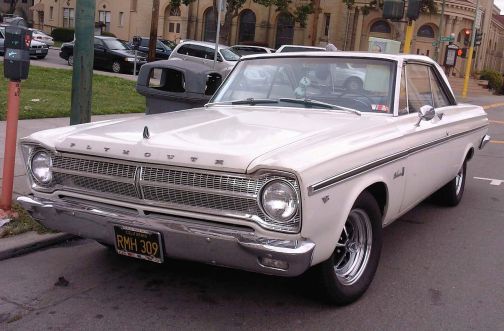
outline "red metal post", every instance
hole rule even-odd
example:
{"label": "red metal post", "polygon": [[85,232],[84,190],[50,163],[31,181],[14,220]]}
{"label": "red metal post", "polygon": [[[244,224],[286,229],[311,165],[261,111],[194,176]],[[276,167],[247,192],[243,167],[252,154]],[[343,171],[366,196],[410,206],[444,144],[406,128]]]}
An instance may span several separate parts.
{"label": "red metal post", "polygon": [[11,208],[14,176],[15,160],[17,137],[17,133],[20,99],[20,81],[9,81],[8,88],[7,111],[6,126],[5,145],[4,162],[2,182],[2,190],[0,202],[0,209],[7,213]]}

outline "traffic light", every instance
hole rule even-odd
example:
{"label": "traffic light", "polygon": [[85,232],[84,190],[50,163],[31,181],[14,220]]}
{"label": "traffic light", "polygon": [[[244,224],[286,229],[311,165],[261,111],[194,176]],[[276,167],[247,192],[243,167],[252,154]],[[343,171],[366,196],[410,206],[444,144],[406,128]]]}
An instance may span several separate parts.
{"label": "traffic light", "polygon": [[406,17],[411,20],[417,20],[420,14],[422,0],[408,0],[408,5],[407,10]]}
{"label": "traffic light", "polygon": [[404,0],[384,0],[383,11],[383,18],[387,19],[396,20],[400,20],[403,18],[404,14],[404,8],[405,4]]}
{"label": "traffic light", "polygon": [[461,48],[460,50],[459,48],[457,55],[459,55],[459,57],[464,58],[468,57],[467,56],[467,53],[468,49],[466,48]]}
{"label": "traffic light", "polygon": [[464,32],[464,41],[463,41],[465,46],[469,46],[470,42],[470,39],[471,31],[467,29],[465,29]]}
{"label": "traffic light", "polygon": [[477,30],[475,36],[475,46],[477,46],[481,45],[482,38],[483,32],[482,32],[479,30]]}

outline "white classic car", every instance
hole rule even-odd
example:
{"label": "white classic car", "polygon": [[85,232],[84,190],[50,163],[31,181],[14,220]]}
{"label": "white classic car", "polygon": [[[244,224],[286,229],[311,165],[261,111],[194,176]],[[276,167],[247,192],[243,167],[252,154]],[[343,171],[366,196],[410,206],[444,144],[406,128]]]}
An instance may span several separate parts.
{"label": "white classic car", "polygon": [[[457,102],[445,76],[437,64],[424,56],[341,52],[310,52],[251,56],[242,58],[206,107],[126,119],[111,120],[43,131],[22,139],[21,147],[26,163],[32,194],[17,199],[35,218],[48,227],[92,239],[115,248],[119,254],[159,262],[169,258],[185,259],[280,276],[297,276],[311,268],[317,276],[324,296],[335,304],[347,304],[359,298],[370,285],[378,264],[382,243],[382,229],[429,196],[448,206],[456,206],[463,195],[467,161],[489,140],[487,115],[481,107]],[[359,88],[345,88],[338,75],[338,68],[355,69],[362,82]]]}

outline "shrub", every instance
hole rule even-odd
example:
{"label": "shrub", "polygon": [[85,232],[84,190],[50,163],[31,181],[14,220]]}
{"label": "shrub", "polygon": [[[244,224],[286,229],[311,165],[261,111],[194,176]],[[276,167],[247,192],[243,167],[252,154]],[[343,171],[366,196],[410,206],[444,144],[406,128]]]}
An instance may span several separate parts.
{"label": "shrub", "polygon": [[102,36],[115,37],[116,37],[116,35],[110,32],[104,31],[102,31],[101,34]]}
{"label": "shrub", "polygon": [[489,84],[489,88],[497,92],[497,93],[501,93],[503,85],[503,78],[501,74],[498,71],[485,69],[480,74],[480,79],[484,80],[488,80]]}
{"label": "shrub", "polygon": [[68,42],[73,41],[74,39],[74,29],[66,28],[54,28],[56,29],[52,30],[51,35],[54,39],[55,41]]}

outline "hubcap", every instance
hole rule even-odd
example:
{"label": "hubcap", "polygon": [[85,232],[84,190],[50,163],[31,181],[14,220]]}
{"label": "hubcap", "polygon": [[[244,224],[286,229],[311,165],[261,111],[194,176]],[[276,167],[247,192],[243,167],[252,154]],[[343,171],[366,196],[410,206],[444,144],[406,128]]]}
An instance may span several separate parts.
{"label": "hubcap", "polygon": [[360,278],[367,265],[371,251],[372,241],[372,231],[370,218],[364,210],[354,208],[351,212],[344,226],[343,231],[337,244],[335,252],[333,257],[334,269],[335,274],[343,285],[352,285]]}
{"label": "hubcap", "polygon": [[459,195],[462,188],[463,178],[464,180],[463,166],[459,171],[459,172],[455,178],[456,192],[457,197]]}
{"label": "hubcap", "polygon": [[71,65],[72,67],[73,63],[73,56],[70,56],[68,60],[69,65]]}
{"label": "hubcap", "polygon": [[113,65],[113,71],[116,73],[120,72],[120,64],[116,62],[114,62]]}

